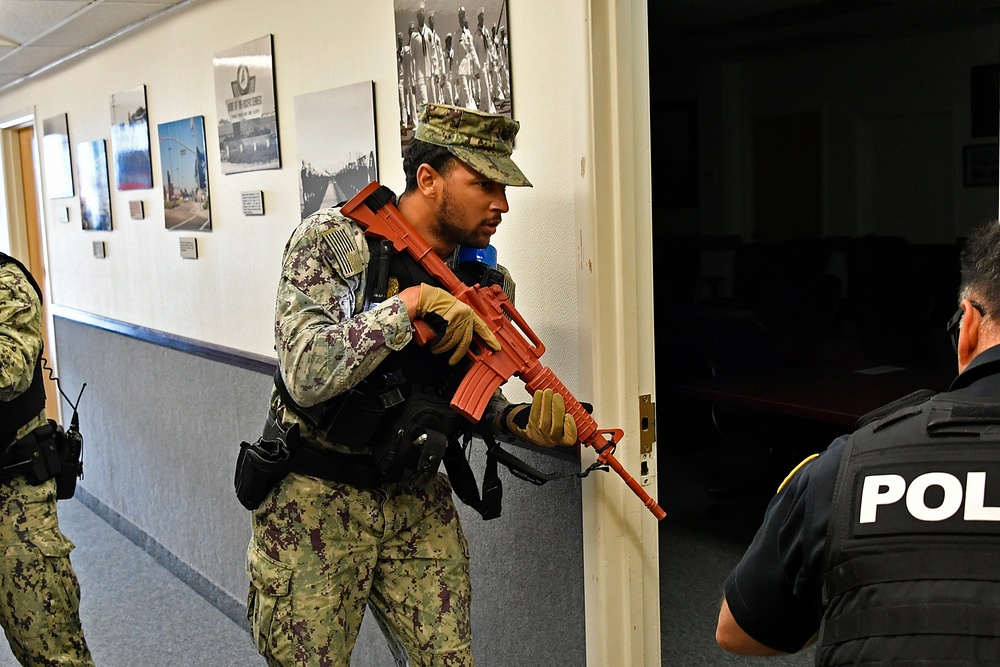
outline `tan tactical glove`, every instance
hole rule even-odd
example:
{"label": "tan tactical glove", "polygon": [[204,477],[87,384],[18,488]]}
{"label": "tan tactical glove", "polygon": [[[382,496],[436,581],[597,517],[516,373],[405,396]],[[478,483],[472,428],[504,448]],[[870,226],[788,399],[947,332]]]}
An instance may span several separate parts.
{"label": "tan tactical glove", "polygon": [[564,397],[550,389],[546,389],[534,392],[530,407],[526,404],[513,405],[504,412],[505,428],[512,434],[542,447],[571,446],[577,442],[577,425],[572,415],[565,413]]}
{"label": "tan tactical glove", "polygon": [[[455,365],[464,357],[469,348],[474,332],[493,350],[498,351],[502,348],[483,320],[478,317],[468,305],[458,300],[451,294],[443,289],[422,283],[420,289],[415,317],[425,319],[439,334],[438,339],[431,349],[434,354],[440,354],[453,349],[448,365]],[[436,316],[443,323],[443,327],[436,327],[433,320]],[[440,334],[440,328],[445,330]]]}

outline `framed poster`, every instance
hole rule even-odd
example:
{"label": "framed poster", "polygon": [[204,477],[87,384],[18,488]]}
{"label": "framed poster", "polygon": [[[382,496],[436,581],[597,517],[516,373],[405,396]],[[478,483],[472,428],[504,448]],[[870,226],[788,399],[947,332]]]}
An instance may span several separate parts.
{"label": "framed poster", "polygon": [[211,231],[211,216],[206,155],[206,142],[203,116],[197,116],[158,125],[159,147],[163,188],[165,227],[169,230]]}
{"label": "framed poster", "polygon": [[48,197],[52,199],[73,197],[75,193],[73,180],[72,165],[68,128],[68,117],[65,113],[42,120],[43,137],[42,141],[44,160],[45,182]]}
{"label": "framed poster", "polygon": [[106,148],[104,139],[77,144],[77,157],[80,174],[80,201],[82,226],[83,230],[95,230],[108,231],[112,229],[112,222]]}
{"label": "framed poster", "polygon": [[137,87],[111,96],[111,146],[113,163],[115,167],[116,190],[122,191],[148,189],[153,187],[145,86],[141,85]]}
{"label": "framed poster", "polygon": [[401,141],[404,153],[412,137],[419,108],[426,103],[444,103],[512,117],[508,14],[506,0],[484,0],[467,12],[465,0],[394,0],[394,14]]}
{"label": "framed poster", "polygon": [[374,81],[364,82],[299,96],[294,99],[299,163],[300,212],[303,219],[320,208],[333,206],[346,201],[377,178],[374,100]]}
{"label": "framed poster", "polygon": [[224,174],[281,168],[274,80],[272,35],[262,37],[218,53],[213,58],[221,165]]}

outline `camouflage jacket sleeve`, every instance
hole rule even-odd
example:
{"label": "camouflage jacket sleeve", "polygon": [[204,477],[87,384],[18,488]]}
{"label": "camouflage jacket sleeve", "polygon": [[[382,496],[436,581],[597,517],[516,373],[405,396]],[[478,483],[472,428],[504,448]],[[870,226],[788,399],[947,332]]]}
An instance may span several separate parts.
{"label": "camouflage jacket sleeve", "polygon": [[406,345],[412,339],[412,327],[404,305],[396,296],[363,313],[365,270],[369,254],[366,240],[360,227],[332,209],[323,209],[302,222],[287,244],[277,293],[275,323],[276,350],[283,379],[292,397],[305,408],[321,403],[349,389],[370,374],[389,353]]}
{"label": "camouflage jacket sleeve", "polygon": [[42,315],[39,301],[34,289],[21,271],[13,263],[0,267],[0,401],[11,401],[29,388],[33,377],[34,367],[42,349]]}

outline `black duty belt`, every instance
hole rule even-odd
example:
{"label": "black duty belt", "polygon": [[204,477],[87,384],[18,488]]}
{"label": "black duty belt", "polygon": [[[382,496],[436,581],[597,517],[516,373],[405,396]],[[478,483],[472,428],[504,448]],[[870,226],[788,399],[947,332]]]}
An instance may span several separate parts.
{"label": "black duty belt", "polygon": [[349,454],[329,449],[316,447],[300,436],[297,429],[284,432],[275,422],[273,416],[269,414],[267,418],[263,436],[265,440],[282,440],[289,449],[289,471],[330,481],[349,484],[359,488],[372,488],[385,484],[401,481],[403,470],[394,475],[387,475],[379,468],[372,457],[364,454]]}

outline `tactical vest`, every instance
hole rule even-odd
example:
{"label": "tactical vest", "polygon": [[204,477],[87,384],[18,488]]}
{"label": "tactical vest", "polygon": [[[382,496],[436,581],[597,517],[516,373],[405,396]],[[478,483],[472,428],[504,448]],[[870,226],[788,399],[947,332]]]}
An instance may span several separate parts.
{"label": "tactical vest", "polygon": [[[447,445],[471,431],[473,425],[449,407],[450,399],[470,364],[464,359],[454,366],[448,366],[448,354],[432,354],[429,346],[420,346],[413,342],[400,350],[391,352],[372,373],[350,390],[316,406],[305,408],[295,403],[283,383],[280,372],[275,373],[275,383],[285,405],[324,434],[326,440],[350,449],[360,457],[371,459],[371,463],[353,461],[355,479],[341,479],[363,486],[395,481],[417,468],[436,469],[444,456]],[[408,287],[426,283],[437,286],[437,282],[406,253],[391,253],[379,272],[378,262],[370,263],[368,270],[369,290],[388,298]],[[347,468],[346,460],[332,453],[327,458],[340,459],[334,464],[340,471]],[[436,450],[428,458],[423,451],[432,447]],[[372,246],[372,258],[377,256]],[[412,446],[418,440],[421,446]]]}
{"label": "tactical vest", "polygon": [[997,663],[1000,658],[1000,408],[994,399],[953,399],[944,393],[920,404],[904,407],[860,429],[846,443],[835,488],[827,536],[823,592],[824,618],[821,642],[816,651],[816,665],[945,665],[956,667]]}
{"label": "tactical vest", "polygon": [[[5,450],[14,440],[18,431],[44,410],[45,400],[44,386],[42,376],[41,352],[34,366],[32,382],[26,391],[10,401],[0,401],[0,451]],[[0,252],[0,265],[13,264],[19,268],[37,293],[40,303],[42,298],[42,293],[37,283],[24,265],[13,257]]]}

